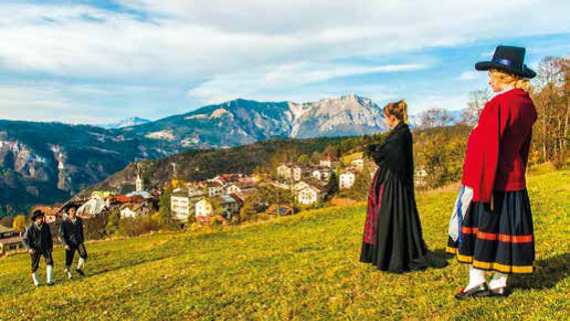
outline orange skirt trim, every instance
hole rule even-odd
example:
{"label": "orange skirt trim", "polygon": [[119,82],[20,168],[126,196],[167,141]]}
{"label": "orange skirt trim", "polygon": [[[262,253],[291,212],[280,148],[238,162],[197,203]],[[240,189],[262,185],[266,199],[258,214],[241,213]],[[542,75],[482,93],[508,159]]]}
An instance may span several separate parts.
{"label": "orange skirt trim", "polygon": [[522,235],[518,236],[503,234],[492,233],[482,232],[477,229],[479,228],[474,228],[462,227],[460,231],[464,234],[476,234],[478,239],[489,240],[499,240],[500,242],[511,243],[528,243],[533,242],[533,234],[527,235]]}
{"label": "orange skirt trim", "polygon": [[462,263],[468,263],[472,264],[476,268],[486,270],[492,270],[505,273],[532,273],[534,270],[534,266],[519,266],[507,265],[494,262],[486,262],[474,260],[472,256],[461,255],[456,249],[447,246],[446,251],[451,250],[456,250],[457,260]]}

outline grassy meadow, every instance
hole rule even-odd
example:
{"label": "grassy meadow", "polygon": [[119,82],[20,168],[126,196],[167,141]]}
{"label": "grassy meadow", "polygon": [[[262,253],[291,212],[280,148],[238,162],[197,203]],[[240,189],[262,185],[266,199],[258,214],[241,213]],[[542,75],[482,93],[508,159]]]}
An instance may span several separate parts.
{"label": "grassy meadow", "polygon": [[[179,233],[150,235],[136,238],[88,243],[89,260],[85,270],[88,276],[71,280],[64,278],[64,251],[59,247],[55,252],[54,287],[33,288],[29,271],[29,255],[17,254],[0,259],[0,320],[312,320],[563,320],[568,311],[570,281],[568,277],[570,228],[570,171],[555,171],[541,170],[532,175],[528,183],[534,217],[537,251],[537,272],[533,275],[511,277],[510,284],[515,292],[508,298],[483,298],[465,301],[456,301],[452,295],[467,282],[467,267],[450,258],[446,268],[396,275],[377,271],[372,265],[358,263],[365,212],[364,205],[321,209],[210,234]],[[439,255],[444,256],[448,220],[457,192],[455,188],[446,188],[438,191],[418,194],[418,202],[425,240],[429,247]],[[45,284],[45,265],[42,258],[39,279]]]}

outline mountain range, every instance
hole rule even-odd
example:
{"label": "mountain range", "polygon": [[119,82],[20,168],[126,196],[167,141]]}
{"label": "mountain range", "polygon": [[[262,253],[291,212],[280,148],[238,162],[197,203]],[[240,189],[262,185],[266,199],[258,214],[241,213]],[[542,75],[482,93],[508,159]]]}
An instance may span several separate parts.
{"label": "mountain range", "polygon": [[100,125],[98,126],[107,129],[116,129],[134,126],[145,124],[150,122],[150,120],[145,119],[137,117],[131,117],[129,118],[116,123],[106,124]]}
{"label": "mountain range", "polygon": [[310,103],[274,102],[261,102],[239,99],[219,104],[206,106],[185,114],[172,116],[155,121],[125,127],[117,125],[110,129],[95,126],[1,120],[0,125],[0,212],[13,212],[37,203],[52,203],[64,200],[85,188],[102,181],[110,175],[119,171],[136,159],[154,159],[179,153],[189,149],[205,149],[226,148],[248,144],[273,138],[294,138],[352,136],[387,131],[381,109],[369,99],[354,94]]}

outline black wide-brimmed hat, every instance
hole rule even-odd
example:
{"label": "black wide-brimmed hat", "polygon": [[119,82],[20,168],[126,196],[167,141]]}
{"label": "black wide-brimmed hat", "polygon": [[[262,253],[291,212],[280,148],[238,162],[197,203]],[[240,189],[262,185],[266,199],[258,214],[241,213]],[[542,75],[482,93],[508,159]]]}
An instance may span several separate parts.
{"label": "black wide-brimmed hat", "polygon": [[519,76],[525,78],[533,78],[536,76],[536,72],[529,68],[524,63],[526,49],[521,47],[507,46],[497,46],[491,61],[485,61],[476,63],[475,68],[476,70],[483,71],[491,69],[495,69]]}
{"label": "black wide-brimmed hat", "polygon": [[63,209],[65,212],[69,212],[69,210],[73,208],[74,209],[77,211],[79,207],[79,205],[75,203],[71,203],[64,205]]}
{"label": "black wide-brimmed hat", "polygon": [[38,218],[43,217],[44,215],[44,213],[40,210],[35,210],[32,215],[31,220],[34,221]]}

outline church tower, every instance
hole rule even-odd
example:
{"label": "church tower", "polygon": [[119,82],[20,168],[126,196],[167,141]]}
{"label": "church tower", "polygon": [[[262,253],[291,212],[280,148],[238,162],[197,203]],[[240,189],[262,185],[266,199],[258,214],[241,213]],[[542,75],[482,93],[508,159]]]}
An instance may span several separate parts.
{"label": "church tower", "polygon": [[140,164],[137,164],[137,170],[136,187],[136,192],[140,192],[144,191],[144,187],[143,180],[141,177],[141,173]]}

